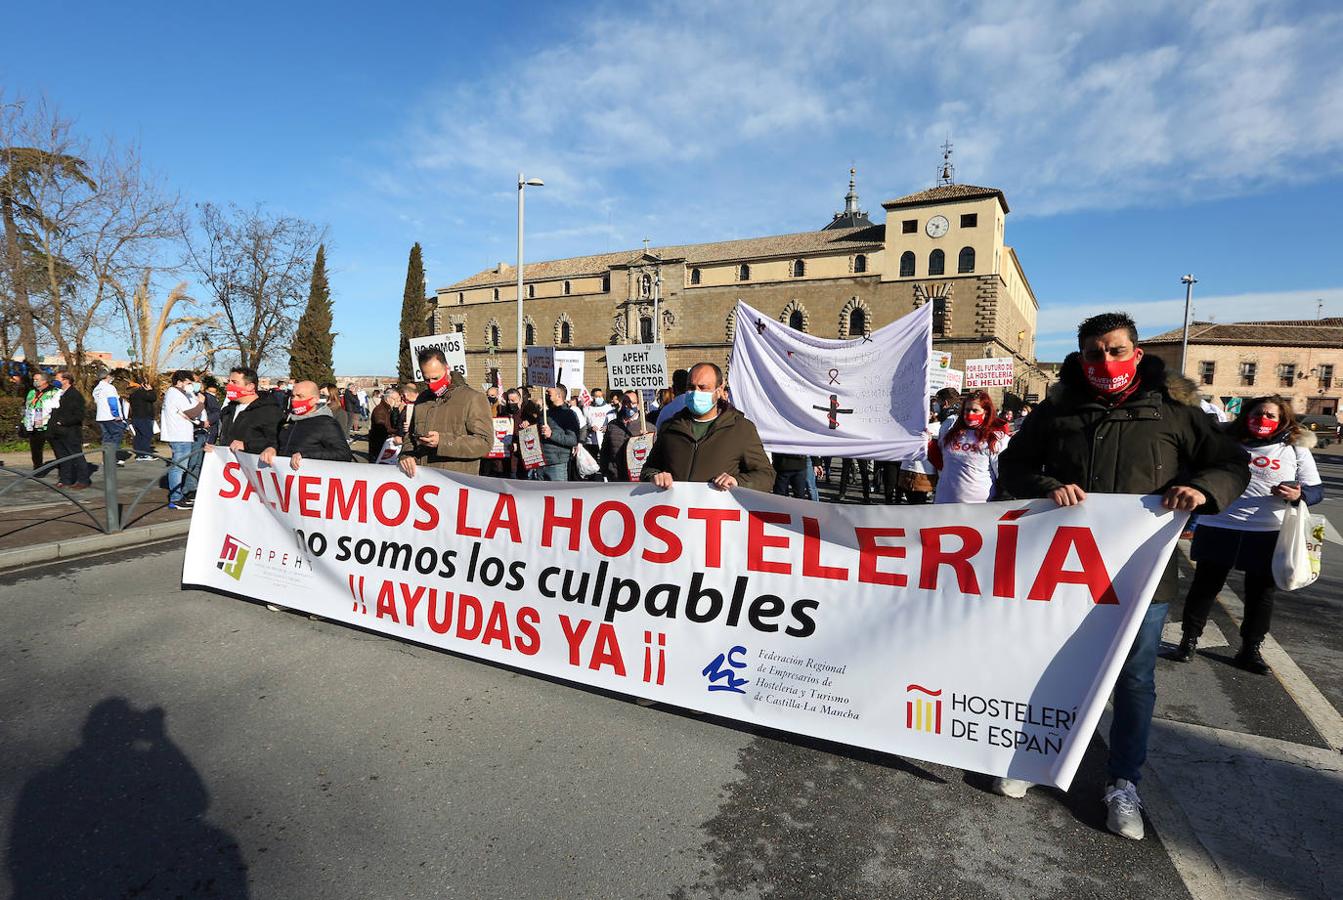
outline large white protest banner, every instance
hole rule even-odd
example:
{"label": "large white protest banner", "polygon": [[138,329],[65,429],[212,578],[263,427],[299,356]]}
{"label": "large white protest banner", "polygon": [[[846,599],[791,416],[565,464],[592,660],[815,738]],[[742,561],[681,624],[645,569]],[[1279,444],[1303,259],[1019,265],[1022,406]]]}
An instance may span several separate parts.
{"label": "large white protest banner", "polygon": [[927,387],[931,354],[932,307],[929,303],[884,327],[852,340],[831,340],[794,330],[738,301],[729,380],[733,401],[754,422],[767,449],[774,452],[833,457],[894,460],[926,457]]}
{"label": "large white protest banner", "polygon": [[423,375],[419,367],[417,356],[422,349],[439,348],[444,354],[448,368],[464,376],[468,373],[465,352],[465,334],[458,332],[451,332],[444,334],[418,337],[409,339],[409,346],[415,381],[424,381]]}
{"label": "large white protest banner", "polygon": [[640,390],[648,388],[662,388],[670,385],[665,345],[659,343],[645,344],[607,345],[606,350],[609,387],[618,390]]}
{"label": "large white protest banner", "polygon": [[423,468],[411,479],[395,468],[303,460],[301,470],[220,448],[206,456],[184,562],[183,583],[290,608],[493,662],[778,729],[982,772],[1066,787],[1072,778],[1187,515],[1160,509],[1159,497],[1092,494],[1079,506],[1061,508],[1048,501],[873,508],[826,505],[742,489],[725,492],[686,482],[666,492],[649,485],[535,482],[491,479]]}
{"label": "large white protest banner", "polygon": [[987,387],[1009,387],[1014,384],[1015,374],[1014,360],[1010,357],[1001,357],[997,358],[985,358],[966,360],[965,365],[965,389],[975,389]]}

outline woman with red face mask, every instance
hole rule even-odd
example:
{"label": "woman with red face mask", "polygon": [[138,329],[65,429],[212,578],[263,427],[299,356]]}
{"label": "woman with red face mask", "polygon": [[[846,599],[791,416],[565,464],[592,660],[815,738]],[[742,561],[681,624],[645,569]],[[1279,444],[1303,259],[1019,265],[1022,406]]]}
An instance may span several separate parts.
{"label": "woman with red face mask", "polygon": [[985,391],[971,391],[962,396],[960,413],[946,420],[942,425],[939,435],[929,446],[929,460],[939,472],[934,499],[935,503],[985,502],[996,497],[997,465],[999,456],[1007,446],[1010,438],[1007,426],[997,415],[993,401]]}
{"label": "woman with red face mask", "polygon": [[1240,632],[1243,644],[1234,661],[1242,668],[1263,675],[1268,671],[1259,647],[1268,633],[1275,591],[1271,562],[1288,503],[1304,502],[1311,506],[1323,499],[1323,485],[1310,449],[1316,443],[1313,433],[1298,426],[1290,400],[1277,396],[1255,398],[1244,405],[1247,412],[1230,425],[1226,433],[1240,441],[1249,453],[1250,482],[1244,493],[1217,515],[1200,518],[1190,553],[1198,566],[1184,605],[1182,640],[1173,658],[1184,663],[1192,659],[1213,603],[1233,567],[1245,572],[1245,613]]}

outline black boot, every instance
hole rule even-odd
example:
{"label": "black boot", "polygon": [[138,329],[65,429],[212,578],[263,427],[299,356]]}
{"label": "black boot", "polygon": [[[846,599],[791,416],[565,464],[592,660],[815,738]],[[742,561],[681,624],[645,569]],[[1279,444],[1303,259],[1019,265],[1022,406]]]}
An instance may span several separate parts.
{"label": "black boot", "polygon": [[1189,662],[1195,654],[1198,644],[1198,637],[1190,633],[1185,632],[1179,645],[1175,652],[1169,657],[1175,661],[1185,663]]}
{"label": "black boot", "polygon": [[1267,675],[1270,669],[1261,654],[1259,642],[1250,643],[1245,642],[1233,661],[1241,668],[1258,675]]}

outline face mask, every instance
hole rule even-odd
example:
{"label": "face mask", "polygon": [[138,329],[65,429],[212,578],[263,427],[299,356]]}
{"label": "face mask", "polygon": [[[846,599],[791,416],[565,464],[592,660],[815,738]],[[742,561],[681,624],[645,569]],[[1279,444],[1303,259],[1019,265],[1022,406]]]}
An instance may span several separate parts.
{"label": "face mask", "polygon": [[972,427],[979,427],[983,422],[986,415],[982,412],[965,412],[964,419],[967,424]]}
{"label": "face mask", "polygon": [[1136,353],[1127,360],[1104,360],[1100,362],[1084,362],[1084,371],[1088,382],[1094,390],[1102,394],[1117,394],[1130,388],[1134,383],[1139,356]]}
{"label": "face mask", "polygon": [[1256,437],[1267,437],[1273,434],[1278,428],[1280,423],[1275,421],[1269,420],[1261,416],[1257,415],[1251,417],[1247,423],[1249,432]]}
{"label": "face mask", "polygon": [[195,393],[200,393],[203,389],[203,384],[198,382],[191,385],[191,390]]}
{"label": "face mask", "polygon": [[441,396],[446,390],[451,380],[450,373],[445,372],[443,376],[437,379],[428,381],[429,389],[437,395]]}
{"label": "face mask", "polygon": [[606,400],[602,397],[598,396],[593,398],[593,405],[600,407],[606,405]]}
{"label": "face mask", "polygon": [[[251,391],[230,383],[226,387],[226,398],[230,401],[236,401],[251,393]],[[194,394],[195,387],[193,384],[191,388]]]}
{"label": "face mask", "polygon": [[637,410],[631,408],[627,408],[622,413],[624,420],[629,421],[634,419],[638,416]]}
{"label": "face mask", "polygon": [[290,407],[294,415],[301,416],[306,415],[312,411],[317,403],[317,397],[302,399],[295,398],[291,400]]}
{"label": "face mask", "polygon": [[696,390],[687,392],[687,405],[695,415],[700,416],[708,414],[715,406],[715,402],[713,392],[708,392]]}
{"label": "face mask", "polygon": [[516,414],[518,408],[518,404],[511,402],[506,403],[504,408],[507,413],[511,415]]}

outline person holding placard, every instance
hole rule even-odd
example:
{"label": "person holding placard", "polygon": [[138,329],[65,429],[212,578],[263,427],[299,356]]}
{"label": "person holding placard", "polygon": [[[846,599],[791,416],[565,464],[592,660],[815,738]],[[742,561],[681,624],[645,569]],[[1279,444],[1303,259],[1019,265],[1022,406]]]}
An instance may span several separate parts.
{"label": "person holding placard", "polygon": [[579,444],[582,426],[576,412],[567,403],[568,389],[562,384],[546,388],[545,397],[547,408],[539,427],[545,464],[539,471],[539,480],[552,481],[569,481],[569,465],[573,455],[573,448]]}

